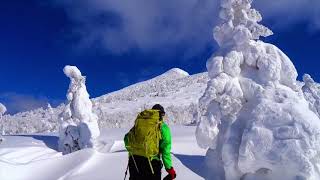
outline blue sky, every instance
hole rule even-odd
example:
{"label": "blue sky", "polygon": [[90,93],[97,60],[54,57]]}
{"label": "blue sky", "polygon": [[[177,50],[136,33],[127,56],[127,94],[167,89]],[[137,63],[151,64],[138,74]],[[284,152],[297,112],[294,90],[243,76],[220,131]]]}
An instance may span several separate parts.
{"label": "blue sky", "polygon": [[[46,1],[36,0],[2,0],[0,8],[0,101],[6,105],[10,113],[31,109],[45,105],[49,102],[56,105],[64,101],[69,81],[62,72],[63,67],[68,64],[77,66],[87,78],[87,88],[93,98],[122,88],[134,83],[154,77],[174,67],[182,68],[191,74],[205,71],[205,61],[218,48],[212,38],[212,28],[217,22],[217,0],[170,0],[138,0],[134,1],[100,0],[81,0],[77,1],[65,0],[50,0]],[[276,45],[288,55],[296,66],[300,76],[304,73],[310,73],[316,81],[320,81],[318,70],[320,57],[319,53],[320,33],[320,3],[316,0],[305,1],[299,0],[293,2],[289,0],[280,0],[271,3],[267,0],[259,0],[254,5],[262,14],[264,18],[263,24],[273,30],[276,34],[264,40]]]}

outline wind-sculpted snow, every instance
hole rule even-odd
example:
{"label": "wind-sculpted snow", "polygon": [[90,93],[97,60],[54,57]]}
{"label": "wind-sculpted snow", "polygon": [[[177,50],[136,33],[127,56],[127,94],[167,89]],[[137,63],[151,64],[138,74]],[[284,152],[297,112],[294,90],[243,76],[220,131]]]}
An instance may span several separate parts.
{"label": "wind-sculpted snow", "polygon": [[64,154],[73,152],[82,149],[89,147],[94,147],[96,138],[100,135],[100,132],[98,124],[98,119],[97,115],[92,112],[92,103],[87,92],[85,84],[85,77],[81,75],[81,73],[77,67],[73,66],[65,66],[64,71],[65,75],[70,78],[70,82],[69,89],[67,94],[67,98],[68,102],[63,111],[60,115],[59,119],[60,123],[59,132],[59,148]]}
{"label": "wind-sculpted snow", "polygon": [[[320,120],[317,114],[317,97],[309,80],[305,80],[304,94],[296,80],[297,72],[289,58],[279,49],[275,46],[258,40],[260,36],[267,36],[273,34],[270,30],[257,23],[262,20],[260,13],[251,8],[252,0],[222,0],[220,16],[222,23],[214,29],[214,37],[220,46],[220,50],[207,61],[207,67],[210,79],[205,92],[200,99],[198,125],[196,133],[198,144],[204,148],[208,148],[206,162],[209,168],[207,179],[224,180],[236,180],[263,179],[274,180],[278,179],[289,180],[307,179],[312,180],[320,179],[319,169],[320,137]],[[304,97],[308,97],[310,104]]]}
{"label": "wind-sculpted snow", "polygon": [[[180,69],[174,68],[155,78],[135,84],[120,90],[92,99],[94,113],[98,116],[99,121],[98,121],[100,128],[113,127],[131,127],[136,117],[138,112],[146,108],[150,108],[156,103],[161,103],[165,108],[167,116],[167,122],[170,124],[189,124],[194,122],[196,118],[198,107],[198,100],[204,92],[208,78],[207,73],[203,73],[191,75]],[[5,115],[1,123],[4,127],[6,134],[37,133],[54,132],[58,131],[59,125],[58,121],[59,115],[64,109],[66,105],[62,104],[54,109],[50,105],[46,108],[41,108],[31,111],[23,112],[13,115]]]}
{"label": "wind-sculpted snow", "polygon": [[[127,167],[128,159],[128,155],[123,140],[123,136],[129,130],[126,128],[109,128],[105,129],[101,129],[101,133],[99,137],[99,142],[104,142],[94,149],[89,148],[65,155],[58,151],[57,146],[57,136],[47,134],[37,135],[33,134],[23,135],[6,136],[6,140],[0,144],[0,179],[3,180],[119,180],[124,179],[124,175]],[[205,172],[203,166],[200,162],[206,151],[196,146],[196,140],[194,136],[195,126],[171,126],[173,144],[172,149],[172,159],[174,167],[179,174],[177,179],[186,180],[203,180],[202,176]],[[162,177],[165,177],[168,173],[163,170]],[[126,180],[129,179],[129,173]]]}
{"label": "wind-sculpted snow", "polygon": [[318,115],[319,118],[320,116],[320,84],[316,83],[311,77],[310,75],[306,74],[303,77],[304,85],[302,88],[304,94],[306,99],[309,103],[310,109]]}

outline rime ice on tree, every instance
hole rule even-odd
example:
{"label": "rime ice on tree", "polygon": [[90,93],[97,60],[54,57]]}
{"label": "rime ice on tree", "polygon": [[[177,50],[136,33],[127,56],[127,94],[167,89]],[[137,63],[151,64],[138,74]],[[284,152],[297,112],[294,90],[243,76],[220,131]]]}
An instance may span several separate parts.
{"label": "rime ice on tree", "polygon": [[2,116],[7,110],[5,106],[1,103],[0,104],[0,118],[2,118]]}
{"label": "rime ice on tree", "polygon": [[312,109],[320,118],[320,85],[314,81],[310,75],[309,74],[305,74],[303,77],[304,85],[302,88],[303,91],[306,99],[308,100],[311,111]]}
{"label": "rime ice on tree", "polygon": [[320,179],[319,169],[320,141],[320,120],[310,107],[309,102],[305,99],[303,91],[297,84],[297,71],[289,58],[275,46],[258,40],[260,36],[268,36],[273,33],[267,28],[259,24],[262,18],[258,11],[251,8],[252,0],[221,0],[221,10],[219,15],[221,19],[221,24],[214,28],[213,36],[220,46],[220,50],[207,61],[207,67],[210,78],[205,92],[199,102],[199,122],[196,133],[197,141],[201,147],[208,148],[206,160],[209,170],[207,179],[223,180],[276,179],[290,180],[299,179],[308,179],[313,180]]}
{"label": "rime ice on tree", "polygon": [[[3,114],[7,111],[6,107],[1,103],[0,104],[0,123],[2,124],[2,122],[1,122]],[[1,125],[1,127],[0,131],[1,129],[0,136],[0,143],[2,140],[2,135],[4,135],[4,130],[3,125]]]}
{"label": "rime ice on tree", "polygon": [[85,77],[81,75],[81,73],[77,67],[73,66],[65,66],[64,71],[65,75],[70,78],[71,82],[70,81],[69,89],[67,95],[67,99],[68,101],[64,110],[60,115],[60,127],[59,148],[64,154],[69,153],[76,151],[80,149],[94,147],[96,138],[100,135],[98,124],[98,117],[93,113],[92,108],[92,103],[89,97],[85,84]]}

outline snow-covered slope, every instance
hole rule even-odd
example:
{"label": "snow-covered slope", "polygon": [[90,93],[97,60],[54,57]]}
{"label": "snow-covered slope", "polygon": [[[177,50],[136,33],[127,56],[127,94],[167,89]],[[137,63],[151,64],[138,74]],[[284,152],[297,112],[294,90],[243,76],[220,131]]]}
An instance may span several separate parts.
{"label": "snow-covered slope", "polygon": [[[96,150],[90,148],[82,150],[66,155],[62,155],[62,153],[57,151],[58,147],[58,137],[51,135],[33,135],[5,136],[5,141],[0,144],[0,179],[3,180],[91,180],[119,180],[124,179],[128,158],[128,154],[125,150],[124,144],[122,139],[128,129],[114,128],[116,129],[102,129],[99,140],[105,144]],[[199,180],[203,179],[205,171],[202,162],[205,154],[205,150],[201,149],[196,145],[196,141],[194,136],[195,126],[171,126],[173,141],[172,151],[173,165],[177,172],[177,179],[186,180]],[[163,169],[163,177],[168,174]]]}
{"label": "snow-covered slope", "polygon": [[142,109],[150,108],[156,103],[160,103],[165,107],[167,118],[169,124],[189,124],[195,120],[197,109],[198,100],[205,89],[207,81],[207,73],[203,73],[190,76],[185,72],[179,69],[175,68],[157,77],[128,87],[110,94],[94,99],[94,103],[97,113],[102,120],[102,127],[126,127],[131,126],[138,112],[144,110]]}
{"label": "snow-covered slope", "polygon": [[[208,77],[207,73],[203,73],[192,75],[178,68],[174,68],[152,79],[138,83],[114,92],[92,99],[93,105],[93,110],[98,116],[100,128],[109,127],[130,127],[132,124],[138,112],[144,109],[149,108],[156,103],[162,104],[166,110],[168,124],[189,124],[195,121],[197,114],[198,100],[204,92],[205,90]],[[50,105],[48,108],[41,108],[31,111],[23,112],[13,115],[5,115],[0,123],[3,127],[6,134],[28,133],[43,132],[53,132],[58,130],[58,116],[64,109],[64,104],[52,109]]]}

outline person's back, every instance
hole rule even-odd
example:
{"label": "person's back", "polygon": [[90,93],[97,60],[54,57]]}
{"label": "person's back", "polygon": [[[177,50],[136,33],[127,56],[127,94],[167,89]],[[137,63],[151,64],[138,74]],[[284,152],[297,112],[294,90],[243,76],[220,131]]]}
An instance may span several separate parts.
{"label": "person's back", "polygon": [[[135,145],[134,146],[134,142],[130,142],[130,138],[134,141],[134,136],[140,136],[136,134],[140,132],[134,132],[135,127],[137,126],[137,122],[139,115],[136,121],[135,125],[130,131],[130,132],[125,135],[124,139],[126,147],[129,153],[129,164],[130,180],[139,180],[143,179],[154,180],[161,180],[161,175],[162,163],[160,159],[161,158],[166,169],[169,174],[169,179],[174,179],[176,176],[175,172],[172,166],[171,151],[171,136],[170,129],[167,124],[163,123],[163,117],[165,114],[164,108],[161,105],[157,104],[151,108],[159,113],[158,119],[159,117],[159,127],[154,127],[159,130],[160,135],[159,139],[153,141],[158,141],[158,153],[149,157],[147,151],[146,153],[142,153],[138,150],[132,148],[134,147],[138,149],[140,148]],[[147,149],[154,148],[153,142],[149,142],[146,146],[150,145],[153,148],[149,147],[149,148],[145,147],[145,142],[141,142],[141,147],[143,147],[148,151]],[[151,137],[146,137],[146,139],[152,139],[153,135],[148,135]],[[153,132],[148,134],[154,134]]]}

